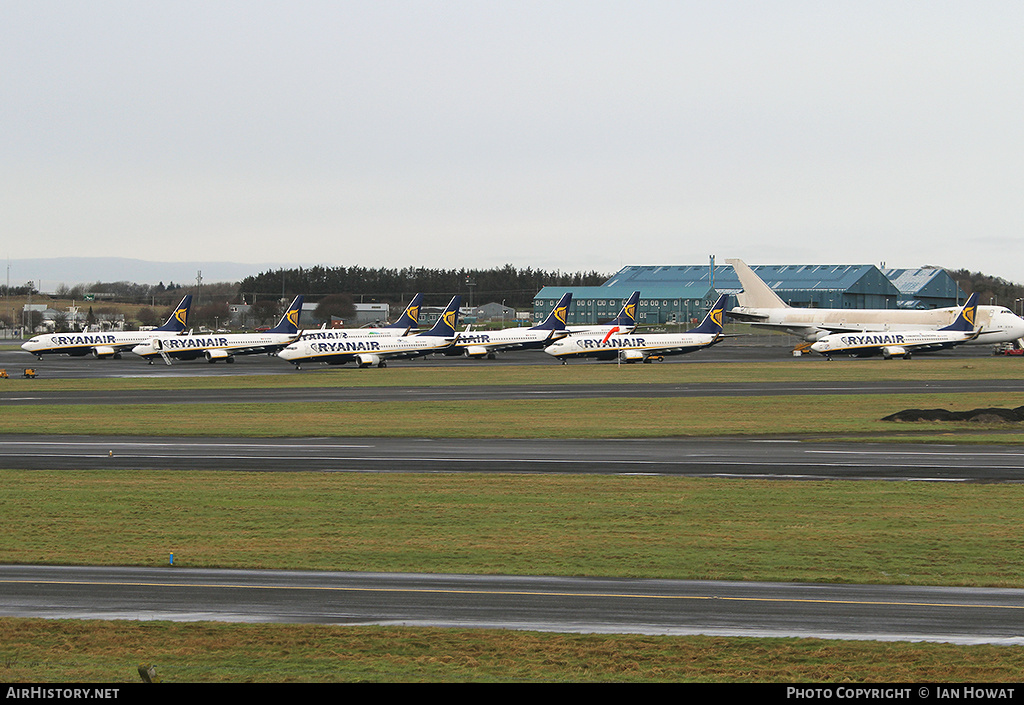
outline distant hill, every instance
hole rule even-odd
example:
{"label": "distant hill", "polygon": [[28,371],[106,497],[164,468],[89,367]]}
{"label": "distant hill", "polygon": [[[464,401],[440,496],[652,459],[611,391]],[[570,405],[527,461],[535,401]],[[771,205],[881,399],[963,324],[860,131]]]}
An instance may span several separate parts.
{"label": "distant hill", "polygon": [[[58,257],[54,258],[10,259],[9,277],[12,288],[33,280],[41,292],[51,293],[61,284],[72,286],[97,282],[129,281],[141,284],[175,283],[190,284],[196,282],[197,272],[202,271],[203,283],[235,282],[267,270],[287,269],[309,265],[298,263],[275,263],[247,264],[231,262],[156,262],[127,258],[105,258]],[[0,272],[0,283],[7,284],[6,272]]]}

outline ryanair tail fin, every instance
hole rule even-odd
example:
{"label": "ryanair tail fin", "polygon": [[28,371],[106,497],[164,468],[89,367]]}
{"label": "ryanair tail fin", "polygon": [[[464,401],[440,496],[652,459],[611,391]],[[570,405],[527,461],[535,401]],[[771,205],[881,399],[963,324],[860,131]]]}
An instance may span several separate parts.
{"label": "ryanair tail fin", "polygon": [[297,295],[281,319],[277,326],[267,331],[268,333],[285,334],[297,334],[303,302],[303,295]]}
{"label": "ryanair tail fin", "polygon": [[636,317],[638,302],[639,304],[640,291],[634,291],[624,304],[618,315],[607,325],[618,326],[619,332],[626,333],[630,332],[637,326]]}
{"label": "ryanair tail fin", "polygon": [[967,332],[974,331],[975,327],[978,299],[977,293],[972,293],[966,302],[953,323],[939,330],[959,332]]}
{"label": "ryanair tail fin", "polygon": [[403,329],[407,332],[418,328],[419,311],[422,303],[423,293],[417,293],[410,302],[399,319],[395,322],[383,327],[395,329],[393,328]]}
{"label": "ryanair tail fin", "polygon": [[456,295],[452,299],[433,327],[429,330],[418,335],[452,338],[456,337],[456,329],[460,303],[461,303],[461,295]]}
{"label": "ryanair tail fin", "polygon": [[723,331],[723,315],[728,306],[729,300],[729,294],[722,294],[709,311],[699,326],[688,331],[690,333],[720,335]]}
{"label": "ryanair tail fin", "polygon": [[743,291],[737,295],[739,305],[748,308],[789,308],[789,306],[759,277],[740,259],[727,259],[726,262],[732,266],[740,281]]}
{"label": "ryanair tail fin", "polygon": [[186,330],[188,316],[192,299],[192,295],[186,295],[172,313],[163,325],[155,328],[155,331],[168,332],[181,332]]}
{"label": "ryanair tail fin", "polygon": [[531,330],[565,330],[568,309],[572,299],[572,292],[563,295],[549,314],[542,323],[532,327]]}

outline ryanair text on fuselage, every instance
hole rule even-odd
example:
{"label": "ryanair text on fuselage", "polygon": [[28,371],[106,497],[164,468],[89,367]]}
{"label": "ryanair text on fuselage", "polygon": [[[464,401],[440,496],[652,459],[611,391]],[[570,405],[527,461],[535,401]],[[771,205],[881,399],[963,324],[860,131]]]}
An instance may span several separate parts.
{"label": "ryanair text on fuselage", "polygon": [[309,343],[309,349],[315,353],[332,353],[355,352],[377,351],[381,350],[381,343],[376,340],[354,340],[343,342],[313,342]]}
{"label": "ryanair text on fuselage", "polygon": [[580,338],[573,340],[579,348],[589,349],[618,348],[643,347],[645,344],[645,338],[641,337],[617,337],[613,336],[603,340],[595,338]]}
{"label": "ryanair text on fuselage", "polygon": [[338,331],[325,330],[306,333],[302,333],[301,340],[327,340],[346,339],[350,337],[356,338],[371,337],[378,337],[383,338],[398,337],[395,333],[378,329],[382,332],[376,332],[376,330],[368,330],[367,332],[351,333],[347,331],[338,330]]}
{"label": "ryanair text on fuselage", "polygon": [[86,334],[71,334],[67,335],[58,335],[51,338],[52,344],[59,347],[80,345],[84,346],[89,345],[111,345],[116,344],[117,340],[116,336],[112,334],[98,334],[94,335]]}
{"label": "ryanair text on fuselage", "polygon": [[866,335],[852,335],[840,337],[841,342],[845,345],[857,346],[858,345],[903,345],[906,341],[905,336],[900,334],[868,334]]}
{"label": "ryanair text on fuselage", "polygon": [[169,337],[160,339],[160,346],[166,351],[202,348],[207,348],[226,347],[229,340],[225,337],[205,337],[185,336],[179,338]]}

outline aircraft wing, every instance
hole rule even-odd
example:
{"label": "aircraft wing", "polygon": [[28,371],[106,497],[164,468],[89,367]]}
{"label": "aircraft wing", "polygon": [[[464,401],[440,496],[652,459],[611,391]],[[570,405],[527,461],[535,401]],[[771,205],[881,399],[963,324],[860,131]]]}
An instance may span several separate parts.
{"label": "aircraft wing", "polygon": [[244,355],[259,354],[271,352],[275,352],[282,349],[287,346],[286,342],[281,344],[259,345],[236,347],[232,347],[226,350],[233,355]]}
{"label": "aircraft wing", "polygon": [[764,321],[769,317],[765,314],[752,313],[736,310],[735,309],[724,312],[729,317],[744,322],[755,323],[760,321]]}
{"label": "aircraft wing", "polygon": [[836,326],[817,323],[813,327],[826,331],[830,334],[835,333],[857,333],[880,332],[887,332],[880,329],[875,329],[870,326],[857,327],[845,326]]}

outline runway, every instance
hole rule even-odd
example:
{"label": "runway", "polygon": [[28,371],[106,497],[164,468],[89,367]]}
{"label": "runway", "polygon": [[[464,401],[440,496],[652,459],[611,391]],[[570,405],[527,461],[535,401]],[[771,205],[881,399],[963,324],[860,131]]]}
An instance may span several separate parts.
{"label": "runway", "polygon": [[[0,615],[64,618],[203,620],[509,628],[544,631],[936,641],[1019,644],[1024,637],[1024,591],[894,586],[823,585],[583,578],[201,570],[189,568],[128,568],[0,566]],[[587,473],[692,477],[969,482],[1020,482],[1024,477],[1024,450],[1011,446],[959,446],[931,444],[829,443],[803,438],[729,438],[613,440],[508,440],[345,438],[277,438],[273,439],[39,436],[0,436],[0,467],[44,469],[126,468],[227,471]],[[554,385],[397,388],[374,388],[129,392],[0,392],[0,405],[92,404],[429,401],[437,400],[716,396],[997,392],[1024,392],[1024,381],[764,384],[755,380],[744,384]],[[191,361],[162,369],[132,360],[57,359],[40,370],[43,377],[192,376],[254,374],[386,374],[389,370],[317,369],[295,371],[281,361],[261,356],[222,366]],[[536,364],[547,356],[525,353],[487,361],[444,359],[410,362],[417,366]],[[729,351],[736,361],[762,359],[763,350]],[[815,358],[793,364],[838,364]],[[14,374],[18,368],[0,358]]]}
{"label": "runway", "polygon": [[0,566],[0,614],[19,617],[297,623],[495,628],[577,633],[617,633],[929,641],[963,643],[1024,644],[1024,590],[895,586],[544,577],[217,570],[178,568],[139,568]]}
{"label": "runway", "polygon": [[450,472],[652,474],[694,477],[757,478],[800,480],[868,480],[971,482],[1021,482],[1024,478],[1024,449],[1017,446],[965,446],[930,444],[830,443],[791,439],[708,438],[580,440],[550,439],[297,438],[252,439],[145,437],[101,437],[0,435],[0,467],[38,469],[144,469],[274,472]]}

